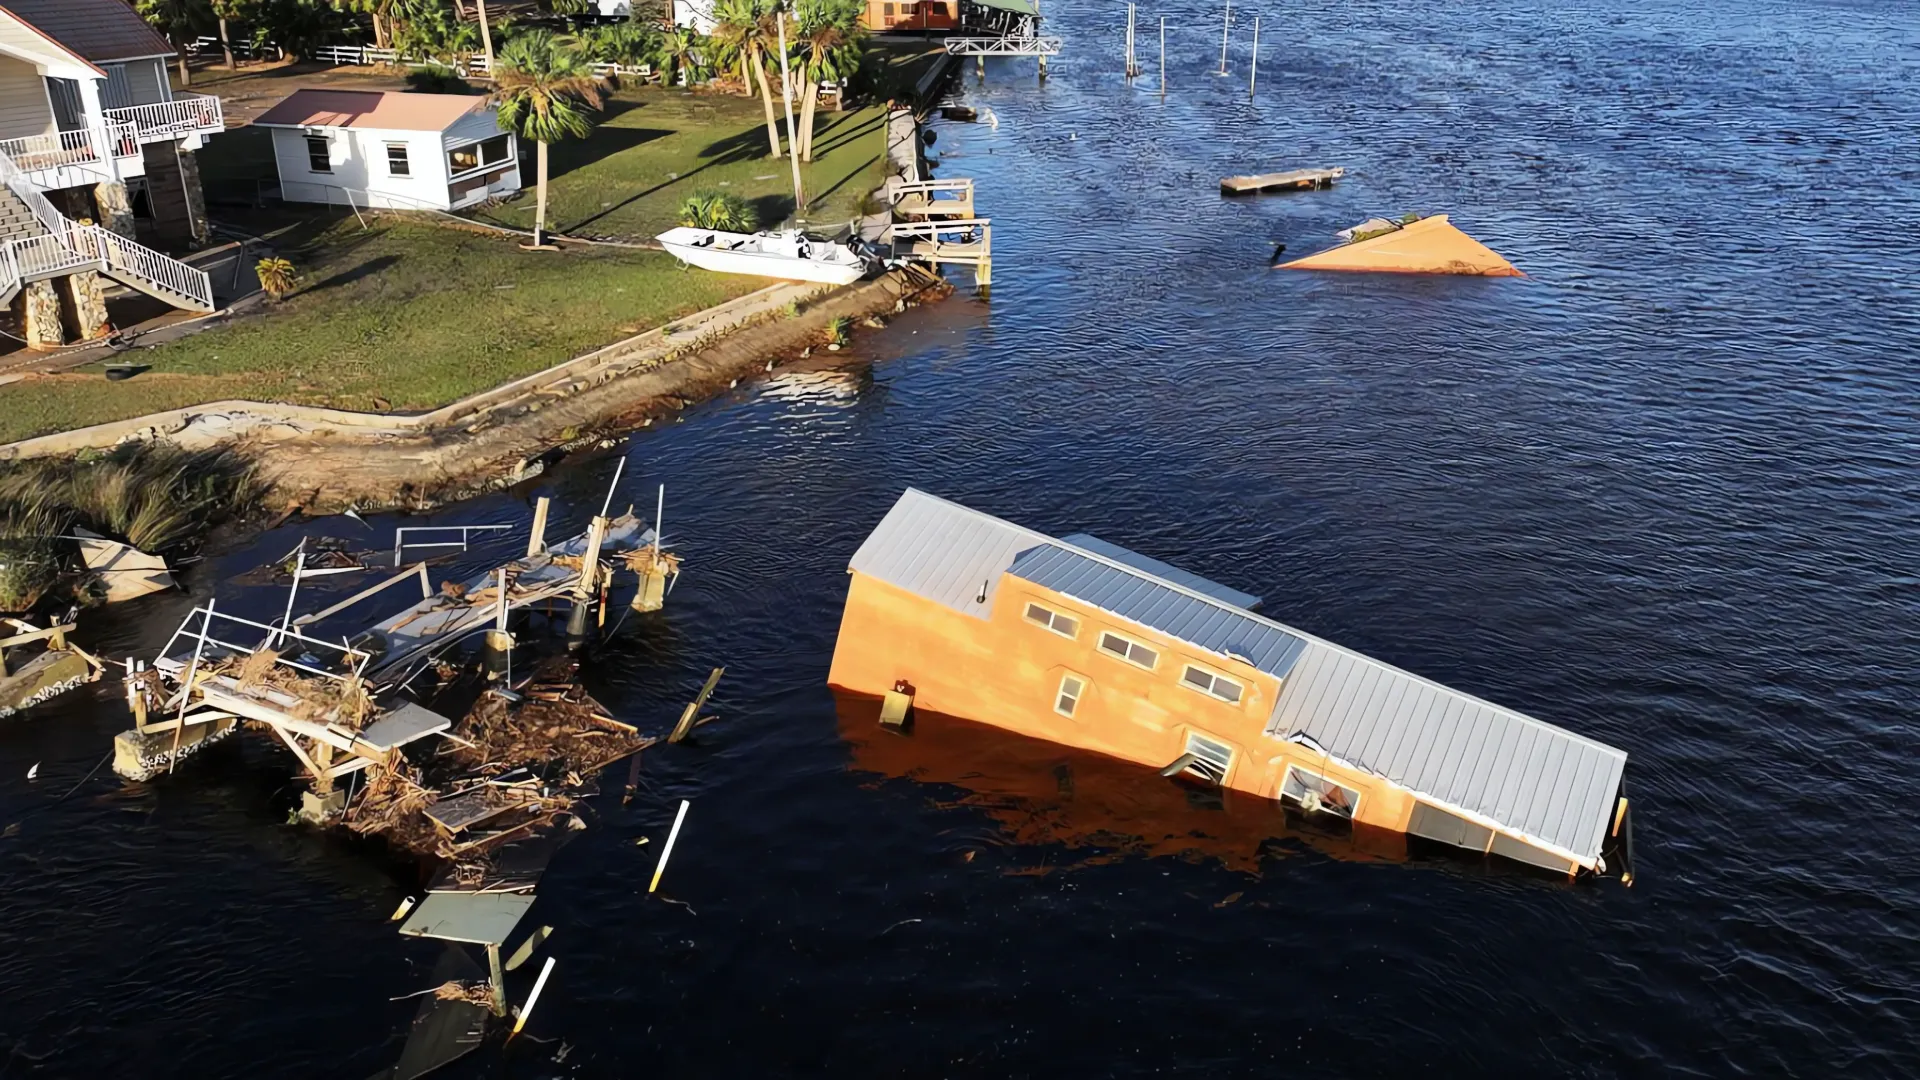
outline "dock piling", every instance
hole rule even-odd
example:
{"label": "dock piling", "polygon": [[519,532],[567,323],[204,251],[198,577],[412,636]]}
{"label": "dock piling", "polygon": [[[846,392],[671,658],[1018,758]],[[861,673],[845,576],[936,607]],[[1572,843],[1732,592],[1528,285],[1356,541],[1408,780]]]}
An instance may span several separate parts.
{"label": "dock piling", "polygon": [[1254,97],[1257,74],[1257,64],[1259,29],[1260,16],[1256,15],[1253,26],[1252,45],[1250,56],[1249,87],[1249,94],[1250,98]]}
{"label": "dock piling", "polygon": [[1166,27],[1166,20],[1163,15],[1160,20],[1160,94],[1163,99],[1166,93],[1166,58],[1165,49]]}
{"label": "dock piling", "polygon": [[541,553],[545,549],[544,536],[550,510],[551,498],[547,496],[540,496],[537,501],[526,557],[531,558]]}
{"label": "dock piling", "polygon": [[1223,77],[1229,74],[1227,65],[1229,36],[1231,21],[1231,2],[1228,0],[1223,17],[1223,26],[1220,65],[1217,74]]}

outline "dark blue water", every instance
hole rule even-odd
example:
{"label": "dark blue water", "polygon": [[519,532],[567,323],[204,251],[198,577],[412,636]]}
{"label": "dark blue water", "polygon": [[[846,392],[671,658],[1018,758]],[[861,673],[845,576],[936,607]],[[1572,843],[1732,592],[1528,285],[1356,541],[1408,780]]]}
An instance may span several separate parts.
{"label": "dark blue water", "polygon": [[[992,302],[961,297],[862,338],[850,369],[744,386],[627,448],[635,502],[661,479],[688,570],[663,617],[634,622],[592,670],[596,690],[630,721],[664,728],[712,664],[729,668],[702,745],[650,752],[633,806],[610,799],[547,875],[538,912],[559,963],[526,1039],[472,1058],[466,1075],[1753,1075],[1910,1076],[1920,1071],[1919,835],[1912,674],[1920,646],[1920,250],[1920,11],[1897,3],[1374,2],[1263,9],[1259,95],[1245,96],[1247,24],[1234,31],[1233,78],[1218,78],[1219,10],[1187,5],[1142,13],[1149,72],[1160,13],[1169,15],[1169,94],[1120,79],[1121,7],[1060,2],[1046,12],[1068,47],[1043,86],[1026,64],[996,64],[964,93],[1002,124],[941,128],[941,175],[974,177],[996,233]],[[1048,531],[1087,530],[1264,596],[1276,618],[1628,749],[1639,845],[1637,884],[1558,885],[1294,832],[1257,800],[1209,811],[1079,755],[959,726],[888,743],[823,687],[851,550],[908,483]],[[0,843],[0,1076],[70,1076],[115,1066],[149,1076],[365,1075],[391,1059],[434,954],[384,921],[412,883],[407,868],[281,824],[291,797],[285,755],[252,743],[232,746],[152,786],[98,777]],[[1522,280],[1299,275],[1264,268],[1275,240],[1305,252],[1367,215],[1441,211],[1532,275]],[[16,820],[79,781],[126,719],[105,686],[0,734],[0,817]],[[1332,192],[1223,202],[1220,175],[1326,163],[1349,169]],[[291,528],[201,569],[193,590],[266,608],[274,594],[224,580],[294,543]],[[188,601],[163,597],[99,633],[110,652],[155,645]],[[682,796],[694,804],[664,889],[688,909],[644,896],[666,821]],[[550,478],[571,526],[594,510],[609,458]],[[432,521],[526,520],[525,491],[455,508]],[[382,544],[394,518],[308,530]]]}

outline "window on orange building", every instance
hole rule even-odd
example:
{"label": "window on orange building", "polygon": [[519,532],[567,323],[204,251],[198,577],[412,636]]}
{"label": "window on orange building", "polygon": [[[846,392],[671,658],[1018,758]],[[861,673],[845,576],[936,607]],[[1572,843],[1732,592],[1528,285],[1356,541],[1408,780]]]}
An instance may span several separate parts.
{"label": "window on orange building", "polygon": [[1353,818],[1360,798],[1359,793],[1351,788],[1290,764],[1284,777],[1278,795],[1282,801],[1291,803],[1306,811],[1326,813],[1343,818]]}
{"label": "window on orange building", "polygon": [[1099,648],[1103,651],[1152,671],[1157,664],[1158,655],[1156,650],[1111,631],[1102,632],[1099,642]]}
{"label": "window on orange building", "polygon": [[1055,711],[1069,717],[1073,716],[1086,687],[1085,679],[1072,674],[1065,674],[1062,679],[1055,704]]}
{"label": "window on orange building", "polygon": [[1223,784],[1229,772],[1232,760],[1233,749],[1226,744],[1191,731],[1186,738],[1185,753],[1190,759],[1184,771],[1217,786]]}
{"label": "window on orange building", "polygon": [[1231,704],[1239,704],[1243,695],[1243,687],[1236,681],[1206,670],[1195,665],[1187,665],[1183,673],[1182,682],[1185,686]]}
{"label": "window on orange building", "polygon": [[1057,612],[1036,603],[1029,603],[1025,611],[1026,619],[1069,638],[1076,638],[1079,620],[1072,616]]}

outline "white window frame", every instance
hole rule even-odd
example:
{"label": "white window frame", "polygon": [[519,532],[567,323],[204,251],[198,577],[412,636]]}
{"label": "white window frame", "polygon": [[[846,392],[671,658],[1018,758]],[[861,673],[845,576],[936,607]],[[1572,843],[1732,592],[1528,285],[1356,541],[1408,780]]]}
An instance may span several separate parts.
{"label": "white window frame", "polygon": [[[405,141],[384,141],[383,145],[385,152],[388,177],[412,179],[411,169],[410,145]],[[399,152],[401,171],[394,171],[394,152],[397,148]]]}
{"label": "white window frame", "polygon": [[[1055,610],[1033,601],[1028,601],[1022,616],[1028,621],[1069,639],[1077,639],[1077,634],[1081,621],[1079,617]],[[1064,621],[1072,627],[1069,631],[1061,629],[1059,623]],[[1036,610],[1044,614],[1044,619],[1035,617]]]}
{"label": "white window frame", "polygon": [[1332,785],[1351,795],[1351,803],[1345,816],[1331,810],[1316,811],[1351,820],[1357,819],[1364,794],[1357,789],[1332,777],[1303,768],[1290,762],[1284,771],[1275,795],[1277,801],[1298,806],[1304,811],[1305,807],[1286,793],[1290,781],[1296,773],[1309,783],[1302,786]]}
{"label": "white window frame", "polygon": [[[1188,689],[1237,708],[1245,703],[1246,686],[1240,681],[1198,664],[1186,662],[1179,683]],[[1213,688],[1220,683],[1225,683],[1234,687],[1236,692],[1235,697],[1229,698],[1219,693]],[[1190,680],[1189,675],[1196,671],[1207,678],[1207,683],[1204,687]]]}
{"label": "white window frame", "polygon": [[[1077,712],[1078,705],[1082,702],[1091,683],[1086,677],[1073,672],[1065,672],[1062,677],[1055,694],[1054,711],[1065,717],[1074,718]],[[1076,688],[1070,695],[1066,687],[1069,682],[1076,684]],[[1062,700],[1071,700],[1071,705],[1067,708],[1061,708]]]}
{"label": "white window frame", "polygon": [[[1122,633],[1109,629],[1102,629],[1096,643],[1097,650],[1107,656],[1120,660],[1149,671],[1155,671],[1161,655],[1160,649]],[[1106,647],[1105,641],[1109,635],[1127,643],[1130,648],[1124,653],[1117,653]],[[1144,649],[1154,657],[1152,663],[1142,663],[1131,655],[1133,646]]]}
{"label": "white window frame", "polygon": [[[1237,749],[1230,743],[1205,733],[1189,729],[1186,733],[1183,754],[1192,754],[1199,760],[1188,765],[1184,771],[1215,785],[1224,787],[1237,755]],[[1213,776],[1210,772],[1197,767],[1203,761],[1209,768],[1216,767],[1214,760],[1196,751],[1196,740],[1225,750],[1227,759],[1224,766],[1217,766],[1221,770],[1218,777]]]}
{"label": "white window frame", "polygon": [[[303,136],[303,143],[308,159],[308,168],[310,173],[331,175],[333,171],[331,159],[332,138],[326,133],[305,132]],[[323,168],[314,168],[315,154],[314,140],[320,141],[324,148],[321,158],[327,166]]]}

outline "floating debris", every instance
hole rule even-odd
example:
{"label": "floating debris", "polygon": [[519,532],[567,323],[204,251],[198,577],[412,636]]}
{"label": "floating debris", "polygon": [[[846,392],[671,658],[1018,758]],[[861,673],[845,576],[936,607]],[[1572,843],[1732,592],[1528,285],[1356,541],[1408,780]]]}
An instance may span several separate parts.
{"label": "floating debris", "polygon": [[1312,168],[1272,173],[1231,176],[1221,179],[1220,186],[1223,194],[1235,195],[1284,190],[1311,190],[1331,187],[1336,180],[1344,176],[1344,167]]}
{"label": "floating debris", "polygon": [[[0,719],[49,700],[71,689],[100,678],[105,666],[101,661],[68,641],[65,635],[76,628],[71,613],[68,618],[44,629],[21,619],[0,618],[0,626],[12,627],[17,632],[0,638]],[[41,651],[22,664],[16,657],[29,646],[39,647]]]}
{"label": "floating debris", "polygon": [[1352,271],[1451,274],[1487,276],[1525,276],[1508,261],[1450,224],[1446,214],[1422,218],[1411,214],[1399,221],[1375,218],[1337,234],[1343,242],[1340,246],[1282,264],[1279,268]]}
{"label": "floating debris", "polygon": [[75,531],[83,563],[93,575],[106,602],[113,603],[132,599],[173,588],[175,584],[164,559],[138,550],[130,545],[111,540],[76,526]]}

